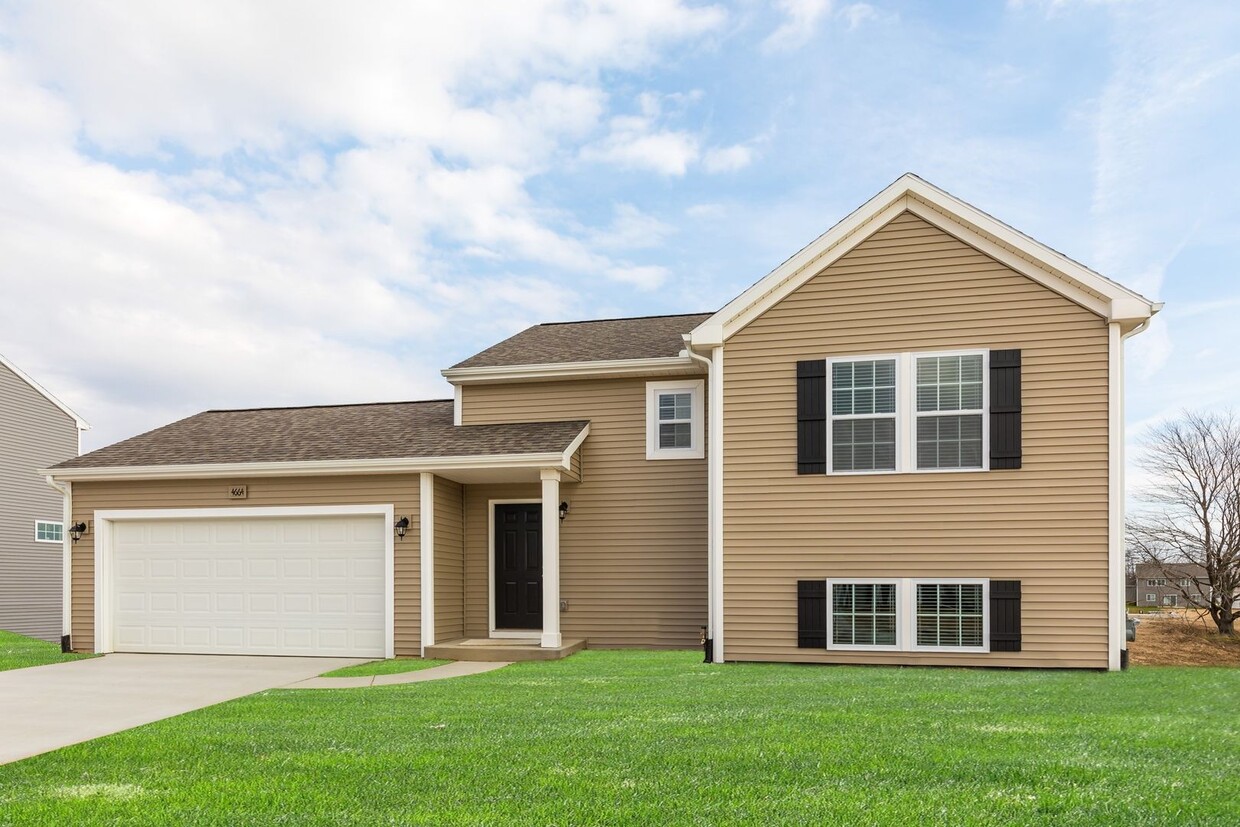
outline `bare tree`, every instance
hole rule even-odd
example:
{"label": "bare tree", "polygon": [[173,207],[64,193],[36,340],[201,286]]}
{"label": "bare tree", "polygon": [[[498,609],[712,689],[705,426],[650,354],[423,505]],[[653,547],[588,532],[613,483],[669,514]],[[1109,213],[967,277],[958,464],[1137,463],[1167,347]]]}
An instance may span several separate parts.
{"label": "bare tree", "polygon": [[[1194,602],[1205,607],[1221,635],[1235,635],[1235,622],[1240,613],[1234,603],[1240,587],[1240,422],[1232,412],[1225,415],[1185,412],[1180,419],[1157,426],[1143,442],[1142,451],[1135,464],[1149,475],[1151,481],[1137,495],[1147,506],[1127,521],[1127,541],[1134,556],[1159,568],[1190,605]],[[1182,564],[1200,564],[1204,576],[1184,578]]]}

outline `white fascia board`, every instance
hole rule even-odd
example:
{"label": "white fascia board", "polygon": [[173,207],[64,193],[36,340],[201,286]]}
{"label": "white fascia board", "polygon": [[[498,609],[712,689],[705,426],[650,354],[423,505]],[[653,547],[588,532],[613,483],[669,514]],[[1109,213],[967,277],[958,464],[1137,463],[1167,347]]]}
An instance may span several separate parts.
{"label": "white fascia board", "polygon": [[11,362],[0,353],[0,364],[10,371],[72,419],[79,431],[89,430],[92,426],[83,419],[31,377]]}
{"label": "white fascia board", "polygon": [[766,276],[692,331],[690,340],[695,347],[711,347],[725,341],[905,210],[911,211],[1055,291],[1108,320],[1144,320],[1157,311],[1158,305],[1089,269],[912,174],[905,174]]}
{"label": "white fascia board", "polygon": [[[249,477],[270,476],[413,473],[459,470],[516,469],[568,468],[570,453],[555,452],[550,453],[453,457],[405,458],[359,460],[192,464],[149,466],[123,466],[88,468],[44,469],[38,472],[52,479],[74,481],[136,479]],[[573,440],[576,445],[585,436],[579,435]]]}
{"label": "white fascia board", "polygon": [[682,356],[624,360],[605,360],[581,362],[539,364],[493,367],[453,368],[442,370],[441,374],[454,385],[494,382],[514,382],[635,375],[648,375],[664,373],[700,373],[701,369],[686,355]]}

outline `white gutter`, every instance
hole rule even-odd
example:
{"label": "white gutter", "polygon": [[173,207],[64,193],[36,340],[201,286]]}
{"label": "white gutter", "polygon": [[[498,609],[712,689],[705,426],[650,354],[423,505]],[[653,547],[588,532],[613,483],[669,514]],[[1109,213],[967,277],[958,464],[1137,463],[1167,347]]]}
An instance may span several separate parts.
{"label": "white gutter", "polygon": [[44,477],[48,484],[62,494],[62,649],[70,638],[72,617],[71,610],[72,588],[72,543],[69,531],[72,521],[72,482],[59,483],[50,474]]}
{"label": "white gutter", "polygon": [[711,660],[716,663],[724,663],[723,564],[723,345],[715,346],[709,359],[693,351],[690,337],[687,333],[684,337],[686,348],[685,353],[707,367],[709,400],[708,413],[708,601],[708,638],[712,643]]}
{"label": "white gutter", "polygon": [[572,451],[588,433],[588,424],[574,439],[566,451],[524,454],[463,457],[398,458],[384,459],[197,464],[142,466],[82,467],[58,469],[41,469],[38,473],[61,480],[110,480],[131,479],[210,478],[237,476],[285,476],[309,474],[418,473],[425,471],[518,469],[539,469],[557,466],[569,471]]}
{"label": "white gutter", "polygon": [[489,366],[446,369],[440,372],[448,381],[455,385],[490,382],[513,382],[551,380],[570,378],[696,373],[692,358],[682,356],[618,360],[604,360],[507,366]]}

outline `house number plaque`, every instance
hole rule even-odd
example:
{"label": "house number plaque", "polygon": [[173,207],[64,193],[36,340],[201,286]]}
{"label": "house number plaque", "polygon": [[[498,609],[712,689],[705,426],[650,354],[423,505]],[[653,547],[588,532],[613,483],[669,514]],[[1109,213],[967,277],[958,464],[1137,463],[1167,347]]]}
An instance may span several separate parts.
{"label": "house number plaque", "polygon": [[247,485],[233,485],[228,490],[230,499],[248,499]]}

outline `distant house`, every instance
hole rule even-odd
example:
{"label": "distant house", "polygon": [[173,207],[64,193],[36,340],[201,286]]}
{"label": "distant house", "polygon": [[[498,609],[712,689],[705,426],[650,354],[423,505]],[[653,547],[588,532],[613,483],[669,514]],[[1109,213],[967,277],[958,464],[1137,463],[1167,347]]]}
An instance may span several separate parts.
{"label": "distant house", "polygon": [[1189,563],[1173,564],[1139,563],[1136,567],[1136,606],[1141,607],[1171,607],[1204,606],[1206,602],[1203,596],[1210,592],[1204,566]]}
{"label": "distant house", "polygon": [[63,514],[64,498],[36,471],[80,455],[80,433],[90,425],[0,354],[0,629],[58,642],[62,633],[62,570],[68,553]]}

